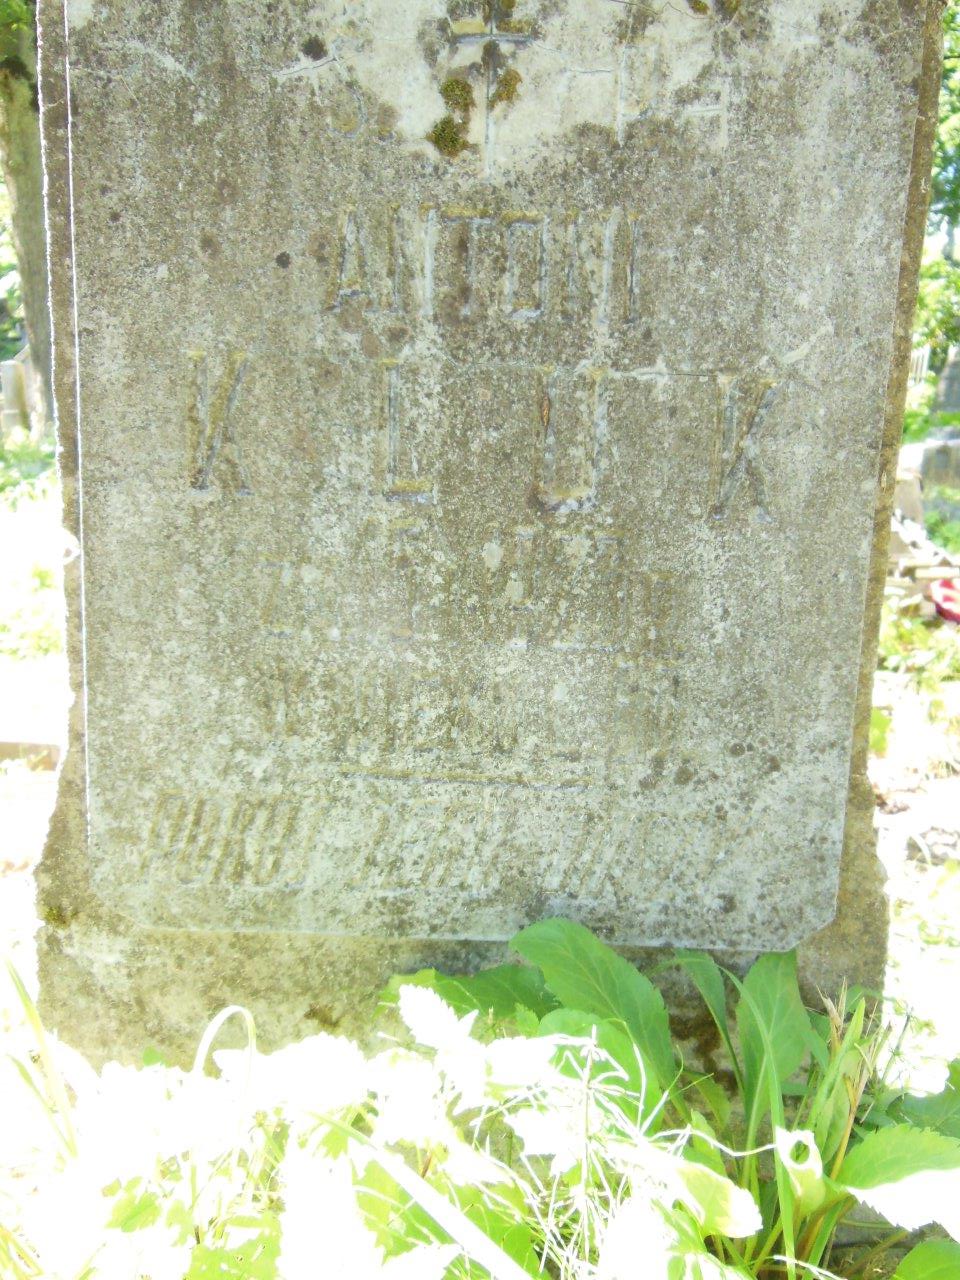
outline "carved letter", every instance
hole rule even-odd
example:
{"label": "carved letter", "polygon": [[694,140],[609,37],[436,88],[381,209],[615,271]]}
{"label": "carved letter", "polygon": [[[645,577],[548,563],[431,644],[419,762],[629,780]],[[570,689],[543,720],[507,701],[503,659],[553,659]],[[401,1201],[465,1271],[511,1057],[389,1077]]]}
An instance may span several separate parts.
{"label": "carved letter", "polygon": [[547,368],[544,372],[540,393],[538,432],[536,495],[543,509],[556,512],[588,509],[595,499],[601,448],[606,432],[607,399],[605,370],[592,368],[582,372],[563,371]]}
{"label": "carved letter", "polygon": [[738,379],[722,374],[718,382],[721,437],[718,479],[712,513],[715,520],[726,517],[736,496],[745,483],[749,489],[750,499],[757,511],[760,521],[770,522],[772,518],[768,509],[765,483],[756,452],[758,436],[767,418],[776,395],[776,388],[768,381],[760,382],[759,397],[747,397],[738,385]]}
{"label": "carved letter", "polygon": [[401,400],[401,365],[396,359],[385,359],[380,362],[383,379],[382,431],[384,444],[385,474],[384,493],[389,498],[418,502],[433,502],[433,484],[429,478],[419,474],[419,460],[409,437],[411,432],[405,429]]}
{"label": "carved letter", "polygon": [[339,310],[346,299],[361,297],[368,294],[366,275],[366,261],[356,211],[350,209],[344,218],[339,243],[337,262],[337,273],[330,310]]}
{"label": "carved letter", "polygon": [[246,353],[234,350],[228,357],[215,392],[211,398],[209,387],[209,362],[205,353],[197,352],[192,355],[194,370],[192,394],[188,411],[188,419],[195,446],[192,487],[201,491],[209,489],[214,466],[221,453],[231,472],[235,494],[250,495],[252,491],[232,421],[233,412],[247,361]]}
{"label": "carved letter", "polygon": [[505,216],[507,256],[506,285],[506,308],[511,317],[517,319],[538,319],[544,314],[547,298],[547,260],[549,221],[542,213],[519,213]]}
{"label": "carved letter", "polygon": [[448,208],[441,211],[444,223],[463,226],[464,232],[462,300],[460,311],[461,316],[465,318],[471,315],[477,282],[477,258],[479,229],[490,224],[492,220],[484,210]]}

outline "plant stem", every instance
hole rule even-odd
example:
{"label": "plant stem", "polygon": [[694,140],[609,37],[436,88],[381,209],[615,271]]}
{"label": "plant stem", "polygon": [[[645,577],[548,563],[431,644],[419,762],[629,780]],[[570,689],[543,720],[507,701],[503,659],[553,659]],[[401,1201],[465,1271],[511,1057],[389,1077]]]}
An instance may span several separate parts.
{"label": "plant stem", "polygon": [[853,1270],[852,1274],[863,1274],[865,1268],[875,1258],[880,1256],[888,1249],[902,1240],[908,1238],[911,1232],[905,1229],[900,1229],[890,1235],[855,1258],[851,1264]]}

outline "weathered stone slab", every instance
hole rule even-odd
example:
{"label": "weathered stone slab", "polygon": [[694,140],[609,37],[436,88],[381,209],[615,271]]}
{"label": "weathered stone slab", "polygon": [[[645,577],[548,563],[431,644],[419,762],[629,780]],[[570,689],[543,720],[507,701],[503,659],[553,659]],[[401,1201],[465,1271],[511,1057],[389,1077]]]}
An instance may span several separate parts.
{"label": "weathered stone slab", "polygon": [[628,947],[691,944],[735,951],[791,947],[834,919],[882,438],[900,382],[889,383],[919,101],[934,83],[935,5],[889,0],[626,6],[603,0],[517,0],[511,3],[79,0],[45,0],[43,73],[64,474],[85,554],[73,612],[75,667],[86,701],[46,862],[48,988],[54,1006],[117,981],[109,966],[125,966],[128,1004],[196,955],[211,1000],[236,996],[229,978],[270,954],[282,996],[311,982],[373,984],[400,952],[338,943],[338,972],[304,973],[303,955],[330,955],[306,935],[495,941],[539,915],[570,913]]}

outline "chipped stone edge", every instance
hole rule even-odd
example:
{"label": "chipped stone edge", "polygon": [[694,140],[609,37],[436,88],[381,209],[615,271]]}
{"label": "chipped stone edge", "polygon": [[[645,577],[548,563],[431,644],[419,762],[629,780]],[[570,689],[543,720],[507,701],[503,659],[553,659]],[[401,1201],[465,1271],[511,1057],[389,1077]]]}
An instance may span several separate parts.
{"label": "chipped stone edge", "polygon": [[912,157],[903,232],[890,373],[887,384],[885,418],[878,460],[877,496],[863,619],[860,666],[854,716],[853,745],[836,917],[797,949],[801,981],[808,992],[836,990],[845,979],[880,994],[886,965],[889,909],[882,866],[877,855],[877,835],[874,822],[875,801],[867,773],[870,722],[897,467],[905,405],[919,276],[932,184],[931,169],[938,114],[942,52],[942,16],[947,0],[927,0]]}

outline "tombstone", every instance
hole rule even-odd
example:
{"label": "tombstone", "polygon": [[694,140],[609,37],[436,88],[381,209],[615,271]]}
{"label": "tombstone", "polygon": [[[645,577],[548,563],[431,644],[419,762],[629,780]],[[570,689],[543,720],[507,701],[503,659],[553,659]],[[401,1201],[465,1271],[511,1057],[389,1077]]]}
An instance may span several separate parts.
{"label": "tombstone", "polygon": [[938,412],[953,413],[960,412],[960,349],[952,345],[949,350],[946,362],[937,382],[936,394],[934,400],[934,407]]}
{"label": "tombstone", "polygon": [[937,512],[943,519],[950,521],[960,520],[960,427],[945,427],[933,431],[924,443],[921,459],[921,474],[924,508],[927,513]]}
{"label": "tombstone", "polygon": [[870,671],[889,512],[876,514],[879,469],[894,474],[937,84],[937,5],[855,0],[840,15],[828,0],[629,7],[600,0],[356,0],[177,0],[42,0],[43,108],[50,202],[58,405],[68,517],[81,534],[83,567],[72,582],[71,643],[77,699],[70,748],[42,874],[41,980],[47,1020],[94,1056],[138,1053],[146,1041],[187,1057],[206,1018],[227,1001],[250,1005],[267,1045],[304,1030],[351,1025],[392,971],[428,963],[459,967],[497,958],[514,930],[541,916],[570,914],[637,956],[671,944],[711,948],[730,959],[798,945],[810,981],[878,975],[886,927],[863,775]]}

